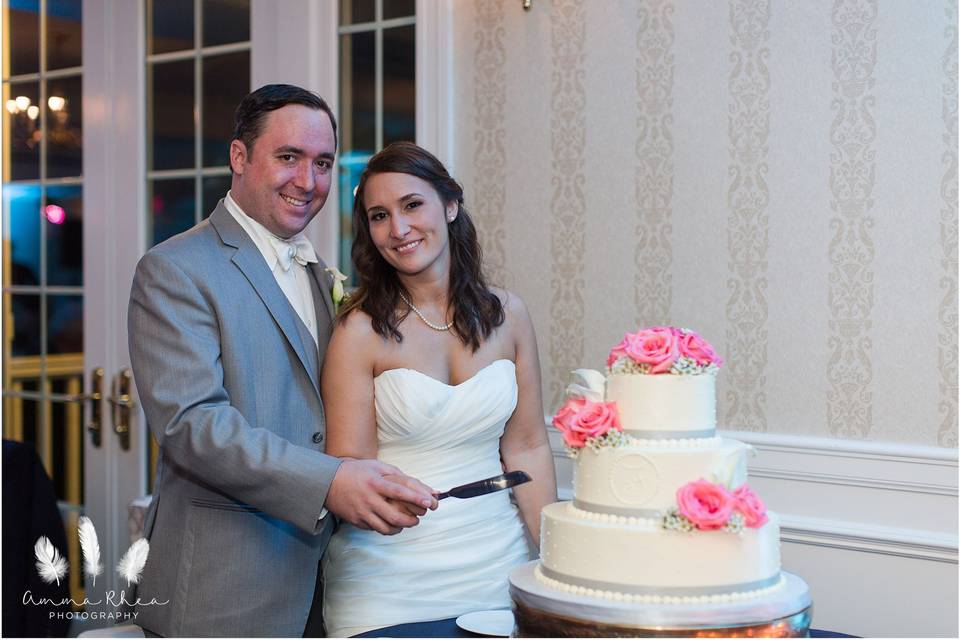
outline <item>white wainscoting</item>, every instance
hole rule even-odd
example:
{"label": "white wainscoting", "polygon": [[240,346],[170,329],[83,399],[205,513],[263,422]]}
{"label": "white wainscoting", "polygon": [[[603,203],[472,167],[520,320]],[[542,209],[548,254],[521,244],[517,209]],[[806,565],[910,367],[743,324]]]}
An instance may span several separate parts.
{"label": "white wainscoting", "polygon": [[[782,520],[782,567],[802,577],[810,584],[814,600],[813,626],[859,636],[878,637],[958,637],[958,450],[897,444],[727,431],[719,434],[752,444],[758,453],[750,462],[750,484]],[[557,468],[560,499],[572,498],[572,462],[566,455],[559,432],[548,428]]]}

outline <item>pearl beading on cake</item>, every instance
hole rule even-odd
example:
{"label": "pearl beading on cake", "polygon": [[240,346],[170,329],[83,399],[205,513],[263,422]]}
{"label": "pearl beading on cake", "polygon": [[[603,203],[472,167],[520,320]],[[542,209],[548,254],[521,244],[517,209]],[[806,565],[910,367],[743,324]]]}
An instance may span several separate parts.
{"label": "pearl beading on cake", "polygon": [[720,445],[722,438],[718,436],[713,436],[706,438],[653,439],[644,439],[629,435],[624,435],[624,442],[622,446],[635,446],[644,448],[661,449],[678,449],[715,447]]}
{"label": "pearl beading on cake", "polygon": [[774,585],[754,590],[709,595],[679,596],[632,594],[609,590],[603,590],[568,584],[543,575],[540,565],[536,566],[534,573],[536,579],[546,586],[559,591],[575,595],[605,599],[617,602],[652,604],[700,604],[727,603],[761,597],[772,593],[782,588],[786,581],[782,575]]}
{"label": "pearl beading on cake", "polygon": [[644,530],[654,530],[660,528],[660,517],[648,518],[632,516],[623,516],[606,513],[599,513],[578,509],[571,501],[567,507],[571,515],[581,519],[600,523],[634,527]]}

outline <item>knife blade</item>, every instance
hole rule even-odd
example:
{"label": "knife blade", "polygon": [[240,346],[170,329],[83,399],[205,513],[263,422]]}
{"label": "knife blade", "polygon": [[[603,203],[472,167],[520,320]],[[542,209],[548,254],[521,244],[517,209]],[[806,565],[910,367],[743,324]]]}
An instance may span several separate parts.
{"label": "knife blade", "polygon": [[523,471],[513,471],[508,473],[455,487],[447,491],[437,494],[437,501],[451,496],[462,499],[474,497],[506,489],[531,481],[531,477]]}

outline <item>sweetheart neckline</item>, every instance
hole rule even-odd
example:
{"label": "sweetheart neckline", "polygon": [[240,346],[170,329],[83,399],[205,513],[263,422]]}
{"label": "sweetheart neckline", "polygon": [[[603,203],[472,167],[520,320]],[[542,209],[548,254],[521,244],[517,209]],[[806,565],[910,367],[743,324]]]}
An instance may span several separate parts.
{"label": "sweetheart neckline", "polygon": [[459,383],[454,385],[441,381],[430,375],[413,368],[399,367],[385,370],[374,377],[374,381],[385,374],[398,371],[411,371],[448,388],[457,388],[464,385],[477,377],[486,370],[501,362],[509,362],[515,366],[514,362],[507,358],[501,358],[496,360],[481,368],[472,375]]}

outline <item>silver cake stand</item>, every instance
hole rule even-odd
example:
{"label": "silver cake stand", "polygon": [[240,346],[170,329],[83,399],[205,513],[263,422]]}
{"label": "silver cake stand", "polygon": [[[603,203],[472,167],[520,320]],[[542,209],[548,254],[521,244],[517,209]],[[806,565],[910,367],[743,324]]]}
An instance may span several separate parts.
{"label": "silver cake stand", "polygon": [[809,586],[797,576],[783,571],[785,582],[782,587],[761,598],[724,603],[694,604],[649,604],[616,602],[600,598],[573,595],[550,588],[535,579],[534,570],[540,561],[533,561],[516,568],[509,576],[516,625],[514,631],[516,637],[806,637],[811,622],[812,602]]}

